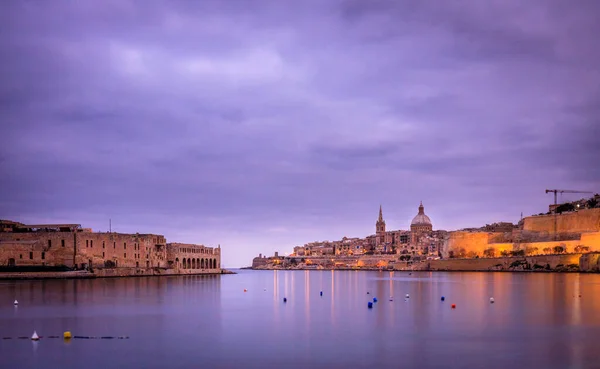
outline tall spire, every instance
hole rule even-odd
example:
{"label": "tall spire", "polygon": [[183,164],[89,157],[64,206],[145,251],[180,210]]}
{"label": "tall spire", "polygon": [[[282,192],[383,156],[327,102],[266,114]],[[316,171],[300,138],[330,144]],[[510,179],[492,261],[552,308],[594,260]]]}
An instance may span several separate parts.
{"label": "tall spire", "polygon": [[383,222],[382,210],[382,206],[380,205],[379,215],[378,222]]}
{"label": "tall spire", "polygon": [[424,207],[422,203],[422,200],[420,203],[419,210],[419,214],[424,214]]}

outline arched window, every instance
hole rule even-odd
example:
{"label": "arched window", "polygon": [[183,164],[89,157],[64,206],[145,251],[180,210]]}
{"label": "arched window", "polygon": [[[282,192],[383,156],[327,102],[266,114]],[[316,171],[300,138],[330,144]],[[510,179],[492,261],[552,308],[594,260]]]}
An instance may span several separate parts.
{"label": "arched window", "polygon": [[178,267],[179,267],[179,260],[177,257],[175,261],[175,266]]}
{"label": "arched window", "polygon": [[196,269],[196,259],[192,259],[192,269]]}
{"label": "arched window", "polygon": [[201,267],[201,263],[199,258],[197,258],[196,261],[196,265],[197,269],[200,269]]}
{"label": "arched window", "polygon": [[185,269],[186,269],[186,261],[185,257],[182,261],[182,268]]}
{"label": "arched window", "polygon": [[213,259],[213,269],[216,269],[217,268],[217,264],[216,259]]}
{"label": "arched window", "polygon": [[205,265],[204,267],[204,259],[201,259],[201,269],[204,269]]}

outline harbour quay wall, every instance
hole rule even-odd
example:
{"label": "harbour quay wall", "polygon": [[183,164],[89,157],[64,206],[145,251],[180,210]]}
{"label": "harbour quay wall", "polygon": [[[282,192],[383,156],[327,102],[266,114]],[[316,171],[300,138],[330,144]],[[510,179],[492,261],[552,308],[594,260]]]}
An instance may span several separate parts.
{"label": "harbour quay wall", "polygon": [[600,272],[600,253],[590,253],[582,254],[541,255],[520,257],[482,258],[430,260],[418,265],[418,269],[434,271],[519,271],[574,272]]}
{"label": "harbour quay wall", "polygon": [[165,276],[200,275],[211,275],[224,274],[221,270],[202,271],[184,270],[169,269],[149,268],[131,268],[124,267],[108,269],[108,268],[94,270],[93,272],[87,271],[42,272],[6,272],[0,273],[0,280],[29,280],[52,279],[81,279],[104,278],[130,277]]}
{"label": "harbour quay wall", "polygon": [[580,263],[580,267],[582,271],[589,272],[593,272],[600,273],[600,253],[589,253],[581,256]]}
{"label": "harbour quay wall", "polygon": [[209,270],[203,271],[187,269],[172,269],[150,268],[105,268],[96,270],[92,273],[98,278],[122,277],[163,276],[197,275],[221,274],[221,270]]}

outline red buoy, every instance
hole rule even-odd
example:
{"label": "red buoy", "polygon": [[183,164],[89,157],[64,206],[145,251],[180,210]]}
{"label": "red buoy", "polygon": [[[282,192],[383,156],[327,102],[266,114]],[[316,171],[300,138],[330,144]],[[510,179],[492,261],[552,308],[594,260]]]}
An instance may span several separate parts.
{"label": "red buoy", "polygon": [[454,305],[453,303],[451,306],[452,309],[455,309],[456,307],[455,303]]}

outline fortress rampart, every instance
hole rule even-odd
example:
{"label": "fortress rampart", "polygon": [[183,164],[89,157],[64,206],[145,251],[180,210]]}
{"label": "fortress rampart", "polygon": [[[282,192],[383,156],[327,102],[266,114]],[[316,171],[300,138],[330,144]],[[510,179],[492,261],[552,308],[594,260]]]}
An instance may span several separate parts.
{"label": "fortress rampart", "polygon": [[[77,225],[65,225],[25,226],[18,223],[2,221],[12,227],[0,227],[0,268],[17,271],[19,267],[64,267],[80,270],[91,270],[99,276],[107,275],[129,275],[144,274],[159,275],[168,269],[170,274],[209,274],[220,273],[221,259],[220,248],[208,247],[201,245],[174,243],[167,243],[164,236],[153,234],[128,234],[109,232],[103,233],[82,229]],[[123,274],[120,269],[129,271]]]}
{"label": "fortress rampart", "polygon": [[557,230],[558,233],[573,232],[600,232],[600,208],[593,208],[591,209],[584,209],[572,212],[555,215],[554,214],[534,216],[527,217],[523,219],[523,230],[528,231],[554,233],[555,216],[556,218]]}

